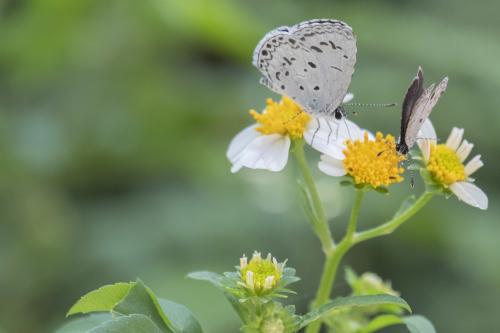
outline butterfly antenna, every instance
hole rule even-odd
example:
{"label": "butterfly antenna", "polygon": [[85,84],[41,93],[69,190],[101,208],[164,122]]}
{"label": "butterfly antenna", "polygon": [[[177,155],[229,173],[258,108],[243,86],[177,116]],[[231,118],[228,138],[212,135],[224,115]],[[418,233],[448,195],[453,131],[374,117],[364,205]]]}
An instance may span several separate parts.
{"label": "butterfly antenna", "polygon": [[366,107],[392,107],[397,106],[397,103],[347,103],[343,105],[349,106]]}

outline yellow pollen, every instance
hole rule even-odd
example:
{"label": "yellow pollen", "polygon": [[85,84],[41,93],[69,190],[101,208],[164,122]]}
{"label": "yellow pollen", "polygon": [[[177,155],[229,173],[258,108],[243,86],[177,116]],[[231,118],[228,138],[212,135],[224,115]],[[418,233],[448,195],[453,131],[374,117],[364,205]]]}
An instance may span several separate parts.
{"label": "yellow pollen", "polygon": [[399,166],[399,162],[403,161],[405,157],[397,153],[396,148],[395,140],[392,135],[388,135],[384,138],[382,133],[377,132],[374,141],[370,141],[367,132],[365,132],[363,141],[359,140],[353,141],[349,139],[346,143],[347,148],[343,151],[345,158],[343,162],[344,167],[348,174],[353,177],[356,184],[368,184],[375,188],[382,186],[387,186],[393,183],[401,182],[403,178],[401,175],[405,170]]}
{"label": "yellow pollen", "polygon": [[444,144],[438,144],[440,145],[432,144],[431,148],[429,160],[427,168],[436,182],[446,185],[450,185],[458,181],[466,179],[464,166],[455,151]]}
{"label": "yellow pollen", "polygon": [[260,126],[256,129],[264,135],[275,134],[287,135],[293,139],[297,139],[302,138],[305,128],[311,119],[309,115],[301,109],[301,107],[288,97],[284,96],[280,102],[276,102],[269,98],[266,101],[266,109],[261,113],[259,113],[254,110],[250,110],[250,113]]}

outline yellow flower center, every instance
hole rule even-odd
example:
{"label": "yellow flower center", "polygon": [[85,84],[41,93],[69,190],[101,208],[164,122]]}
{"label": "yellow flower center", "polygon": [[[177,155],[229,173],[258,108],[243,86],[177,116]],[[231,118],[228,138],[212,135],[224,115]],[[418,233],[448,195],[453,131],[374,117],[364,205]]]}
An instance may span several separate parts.
{"label": "yellow flower center", "polygon": [[256,129],[264,135],[275,134],[287,135],[293,139],[297,139],[302,138],[305,128],[311,119],[311,118],[307,113],[303,111],[301,107],[288,97],[284,96],[280,102],[276,102],[269,98],[266,101],[266,109],[261,113],[259,113],[254,110],[250,110],[250,113],[260,126]]}
{"label": "yellow flower center", "polygon": [[[264,259],[259,256],[254,255],[247,265],[240,270],[241,277],[244,283],[252,289],[257,294],[262,294],[274,288],[279,282],[281,278],[281,272],[277,263],[273,262],[270,256]],[[248,273],[248,271],[252,272],[251,278]]]}
{"label": "yellow flower center", "polygon": [[458,181],[464,180],[466,178],[464,165],[463,165],[455,151],[444,144],[438,144],[440,145],[432,144],[431,148],[429,160],[427,168],[436,182],[441,184],[450,185]]}
{"label": "yellow flower center", "polygon": [[370,141],[367,132],[365,132],[363,141],[359,140],[353,141],[349,139],[346,143],[347,147],[343,152],[345,156],[343,163],[345,169],[350,176],[352,176],[356,184],[368,184],[375,188],[383,185],[385,186],[402,181],[401,175],[405,170],[399,166],[399,162],[405,159],[405,157],[397,153],[394,136],[388,135],[384,138],[382,133],[378,132],[376,134],[375,141]]}

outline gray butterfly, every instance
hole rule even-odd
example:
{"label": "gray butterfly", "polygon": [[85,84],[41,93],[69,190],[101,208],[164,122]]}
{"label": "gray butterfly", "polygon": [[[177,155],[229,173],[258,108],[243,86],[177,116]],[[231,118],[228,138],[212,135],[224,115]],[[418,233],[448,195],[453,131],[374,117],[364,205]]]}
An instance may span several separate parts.
{"label": "gray butterfly", "polygon": [[401,154],[407,154],[416,142],[418,133],[425,121],[429,116],[437,102],[446,89],[448,81],[448,77],[446,77],[436,86],[433,84],[425,90],[423,86],[424,80],[422,67],[419,67],[417,74],[411,83],[406,93],[402,106],[401,133],[397,149]]}
{"label": "gray butterfly", "polygon": [[260,82],[275,92],[290,97],[296,102],[307,112],[316,116],[333,116],[340,120],[345,113],[341,105],[350,83],[356,60],[356,39],[351,28],[345,23],[337,20],[325,19],[316,19],[297,24],[291,27],[280,27],[266,34],[254,50],[253,65],[259,69],[263,76]]}

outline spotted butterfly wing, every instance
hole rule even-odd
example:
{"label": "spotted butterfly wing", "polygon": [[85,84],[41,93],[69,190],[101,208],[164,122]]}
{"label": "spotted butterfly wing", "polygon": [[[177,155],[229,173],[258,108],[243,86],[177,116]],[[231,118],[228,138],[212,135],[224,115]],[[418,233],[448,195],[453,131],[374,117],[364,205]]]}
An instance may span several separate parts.
{"label": "spotted butterfly wing", "polygon": [[313,20],[300,23],[291,27],[280,27],[268,33],[258,44],[254,52],[253,63],[263,75],[261,82],[275,92],[292,98],[308,113],[320,116],[329,116],[333,114],[336,108],[340,106],[349,86],[356,61],[356,40],[351,28],[342,21],[324,19],[326,20]]}
{"label": "spotted butterfly wing", "polygon": [[424,122],[429,116],[437,102],[447,88],[448,79],[446,76],[437,86],[434,84],[424,90],[423,83],[424,80],[422,68],[419,67],[417,75],[413,80],[404,98],[401,123],[401,131],[400,142],[398,145],[398,150],[405,155],[413,146],[417,139],[417,135]]}

